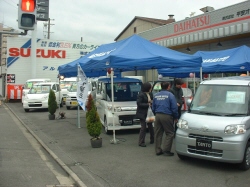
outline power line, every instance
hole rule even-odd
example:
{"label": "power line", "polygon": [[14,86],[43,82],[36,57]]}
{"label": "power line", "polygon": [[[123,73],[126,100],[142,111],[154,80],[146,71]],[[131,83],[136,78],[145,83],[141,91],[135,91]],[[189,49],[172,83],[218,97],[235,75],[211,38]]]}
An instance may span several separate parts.
{"label": "power line", "polygon": [[10,4],[10,2],[8,2],[5,0],[3,0],[4,2],[16,8],[17,8],[17,5]]}

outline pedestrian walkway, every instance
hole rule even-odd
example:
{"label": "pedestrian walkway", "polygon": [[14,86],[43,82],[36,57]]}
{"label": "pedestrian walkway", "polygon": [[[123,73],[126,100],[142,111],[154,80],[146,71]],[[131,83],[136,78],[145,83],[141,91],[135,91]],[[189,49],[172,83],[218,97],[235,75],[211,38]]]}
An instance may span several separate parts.
{"label": "pedestrian walkway", "polygon": [[54,161],[47,152],[43,150],[42,146],[35,140],[15,117],[3,102],[0,107],[0,169],[0,186],[5,187],[44,187],[47,185],[59,185],[63,183],[68,184],[72,184],[72,180],[68,183],[68,178],[67,174],[63,171],[59,165],[53,164],[53,169],[57,171],[57,173],[53,172],[50,167]]}

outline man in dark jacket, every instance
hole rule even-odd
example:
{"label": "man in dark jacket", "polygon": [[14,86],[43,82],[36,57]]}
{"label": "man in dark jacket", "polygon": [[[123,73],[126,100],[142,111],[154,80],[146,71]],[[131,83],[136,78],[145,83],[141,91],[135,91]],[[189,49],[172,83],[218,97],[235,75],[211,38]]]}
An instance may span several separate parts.
{"label": "man in dark jacket", "polygon": [[178,115],[179,113],[178,119],[180,118],[181,114],[181,110],[183,103],[183,92],[181,87],[183,83],[184,82],[180,79],[175,79],[174,83],[170,90],[169,91],[174,95],[177,102],[178,110]]}

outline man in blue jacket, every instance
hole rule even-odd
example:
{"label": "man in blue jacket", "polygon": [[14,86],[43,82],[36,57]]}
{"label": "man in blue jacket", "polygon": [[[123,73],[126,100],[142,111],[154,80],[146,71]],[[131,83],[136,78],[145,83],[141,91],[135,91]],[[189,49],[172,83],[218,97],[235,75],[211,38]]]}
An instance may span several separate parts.
{"label": "man in blue jacket", "polygon": [[[174,122],[178,122],[178,108],[177,103],[175,97],[172,93],[168,91],[170,87],[170,83],[168,82],[162,82],[161,85],[162,90],[156,94],[155,95],[153,99],[152,110],[154,112],[155,116],[154,131],[155,129],[155,149],[156,155],[160,155],[163,154],[167,156],[173,156],[174,154],[171,150],[172,145],[174,136]],[[166,137],[164,143],[164,145],[162,145],[162,140],[163,134],[165,131]]]}

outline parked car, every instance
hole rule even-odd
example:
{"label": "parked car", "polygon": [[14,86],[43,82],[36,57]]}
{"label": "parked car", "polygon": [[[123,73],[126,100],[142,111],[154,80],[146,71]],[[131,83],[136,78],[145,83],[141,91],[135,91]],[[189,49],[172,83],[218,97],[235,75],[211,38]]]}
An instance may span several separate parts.
{"label": "parked car", "polygon": [[69,91],[68,90],[72,84],[76,83],[77,81],[77,77],[71,77],[69,78],[65,78],[62,80],[60,80],[60,83],[61,93],[63,97],[63,102],[65,105],[66,101],[66,98]]}
{"label": "parked car", "polygon": [[[68,90],[68,94],[67,95],[65,104],[67,109],[69,110],[70,109],[73,107],[77,107],[78,106],[77,95],[77,82],[76,82],[72,84],[71,85]],[[91,94],[92,94],[93,98],[95,98],[96,86],[96,80],[94,79],[88,79],[88,95]],[[88,98],[86,98],[85,105],[87,105]]]}
{"label": "parked car", "polygon": [[26,113],[30,111],[30,109],[47,109],[48,107],[48,98],[50,90],[51,89],[55,92],[56,98],[58,105],[60,104],[60,107],[63,107],[63,102],[62,95],[60,92],[60,88],[59,83],[55,82],[41,82],[43,83],[38,83],[33,85],[29,91],[25,96],[23,102],[23,107]]}
{"label": "parked car", "polygon": [[178,127],[175,139],[175,143],[176,151],[180,159],[183,159],[187,157],[191,157],[221,162],[234,163],[238,164],[241,169],[246,170],[250,168],[250,76],[244,77],[238,76],[240,77],[228,77],[205,81],[201,82],[199,87],[192,101],[188,99],[188,103],[190,107],[188,111],[182,115],[177,124]]}
{"label": "parked car", "polygon": [[112,133],[110,132],[114,130],[133,129],[138,129],[141,127],[139,119],[136,119],[135,117],[137,106],[136,99],[137,101],[137,96],[141,89],[141,84],[142,84],[141,80],[132,78],[114,78],[113,80],[114,100],[113,104],[114,110],[114,114],[112,111],[112,101],[111,82],[111,78],[101,78],[97,80],[96,101],[96,105],[98,114],[107,134]]}
{"label": "parked car", "polygon": [[44,82],[51,82],[51,79],[45,78],[42,78],[38,79],[28,79],[25,83],[22,90],[22,104],[25,96],[29,91],[32,86],[37,83]]}

